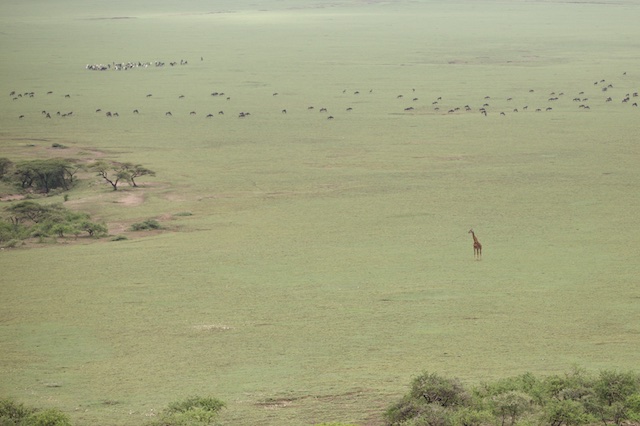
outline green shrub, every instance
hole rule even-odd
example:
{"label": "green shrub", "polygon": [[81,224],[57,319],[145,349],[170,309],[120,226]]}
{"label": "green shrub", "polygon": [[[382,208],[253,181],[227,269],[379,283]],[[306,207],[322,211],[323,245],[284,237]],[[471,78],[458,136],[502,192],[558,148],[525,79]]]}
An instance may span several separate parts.
{"label": "green shrub", "polygon": [[424,410],[423,407],[425,403],[419,400],[417,400],[407,395],[397,402],[398,403],[393,404],[385,411],[384,416],[387,425],[399,425],[410,419],[419,417]]}
{"label": "green shrub", "polygon": [[49,409],[44,411],[33,413],[28,419],[28,426],[71,426],[71,422],[68,416],[62,412],[56,409]]}
{"label": "green shrub", "polygon": [[631,395],[626,399],[625,404],[629,420],[636,422],[640,422],[640,393],[636,393]]}
{"label": "green shrub", "polygon": [[154,230],[162,228],[160,224],[157,220],[153,219],[148,219],[143,222],[139,223],[135,223],[131,226],[131,230],[135,231],[148,230]]}
{"label": "green shrub", "polygon": [[484,410],[478,410],[467,407],[461,407],[452,414],[452,426],[475,426],[494,425],[494,416],[491,412]]}
{"label": "green shrub", "polygon": [[72,235],[77,238],[81,233],[86,232],[92,237],[101,237],[107,235],[107,229],[104,225],[91,221],[89,215],[85,213],[72,211],[59,204],[44,205],[34,201],[22,201],[5,209],[5,221],[0,221],[0,241],[6,241],[10,239],[25,239],[30,237],[43,238],[54,236],[63,237]]}
{"label": "green shrub", "polygon": [[193,396],[181,401],[177,401],[172,403],[160,414],[159,418],[148,424],[148,426],[184,426],[207,425],[214,424],[220,410],[225,407],[225,403],[215,398]]}
{"label": "green shrub", "polygon": [[595,418],[587,414],[583,405],[576,401],[568,400],[553,400],[545,407],[544,422],[551,426],[576,426],[586,424],[595,421]]}
{"label": "green shrub", "polygon": [[424,372],[413,380],[411,390],[411,397],[418,399],[423,399],[429,404],[436,404],[444,407],[459,406],[465,405],[469,401],[470,397],[461,384],[458,379],[446,378],[442,377],[435,373],[430,373]]}
{"label": "green shrub", "polygon": [[225,403],[217,399],[209,397],[205,398],[196,396],[192,396],[182,401],[177,401],[169,404],[167,411],[172,412],[185,412],[197,409],[201,409],[205,411],[216,413],[225,407]]}
{"label": "green shrub", "polygon": [[492,397],[493,412],[500,421],[502,426],[506,424],[513,426],[520,417],[532,408],[532,399],[528,394],[518,391],[509,391],[502,394]]}
{"label": "green shrub", "polygon": [[36,410],[26,407],[23,403],[18,403],[10,399],[0,399],[0,424],[16,424],[26,418],[30,416]]}
{"label": "green shrub", "polygon": [[632,394],[640,392],[640,377],[636,374],[630,372],[624,373],[606,370],[601,372],[597,381],[595,382],[594,389],[598,397],[606,404],[611,405],[616,402],[623,402]]}

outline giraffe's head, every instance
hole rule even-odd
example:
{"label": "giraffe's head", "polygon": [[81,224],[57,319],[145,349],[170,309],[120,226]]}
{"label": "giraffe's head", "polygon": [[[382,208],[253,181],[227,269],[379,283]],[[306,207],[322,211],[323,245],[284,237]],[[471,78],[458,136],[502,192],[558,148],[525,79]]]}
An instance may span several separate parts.
{"label": "giraffe's head", "polygon": [[470,229],[468,232],[468,233],[473,234],[474,233],[473,229]]}

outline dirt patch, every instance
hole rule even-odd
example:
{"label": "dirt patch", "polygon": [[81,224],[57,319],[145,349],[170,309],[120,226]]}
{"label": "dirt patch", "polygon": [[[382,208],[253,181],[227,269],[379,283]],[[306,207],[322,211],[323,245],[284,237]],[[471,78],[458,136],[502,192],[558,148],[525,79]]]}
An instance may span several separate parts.
{"label": "dirt patch", "polygon": [[133,193],[133,192],[127,194],[118,200],[117,203],[130,207],[138,206],[144,203],[144,192],[139,192]]}
{"label": "dirt patch", "polygon": [[225,331],[230,330],[233,328],[231,327],[226,325],[220,324],[207,324],[203,325],[194,325],[193,328],[198,331],[205,332],[210,332]]}
{"label": "dirt patch", "polygon": [[0,196],[0,202],[7,201],[12,201],[21,200],[25,198],[25,195],[17,194],[11,194],[13,195],[8,195]]}

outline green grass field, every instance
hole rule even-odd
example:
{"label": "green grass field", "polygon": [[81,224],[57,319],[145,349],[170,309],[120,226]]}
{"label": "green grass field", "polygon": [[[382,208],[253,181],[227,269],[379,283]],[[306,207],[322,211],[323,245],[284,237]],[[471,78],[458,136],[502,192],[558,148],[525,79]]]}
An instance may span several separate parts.
{"label": "green grass field", "polygon": [[[332,420],[380,426],[383,409],[405,392],[412,376],[426,369],[475,383],[527,372],[555,374],[577,365],[590,369],[637,369],[640,349],[639,257],[640,155],[638,91],[640,87],[640,5],[634,1],[333,1],[127,1],[31,0],[0,4],[0,156],[16,160],[51,157],[100,158],[141,163],[158,174],[116,192],[89,173],[64,203],[107,223],[112,234],[128,234],[126,242],[70,240],[0,251],[0,394],[39,407],[60,407],[79,425],[140,425],[171,402],[193,394],[214,396],[228,403],[221,420],[230,425],[308,425]],[[165,61],[166,66],[102,71],[86,70],[86,64]],[[156,217],[168,230],[150,234],[126,232],[130,223]],[[470,227],[483,244],[483,260],[474,260]],[[52,142],[66,145],[68,150],[51,149]],[[41,201],[62,202],[62,194]]]}

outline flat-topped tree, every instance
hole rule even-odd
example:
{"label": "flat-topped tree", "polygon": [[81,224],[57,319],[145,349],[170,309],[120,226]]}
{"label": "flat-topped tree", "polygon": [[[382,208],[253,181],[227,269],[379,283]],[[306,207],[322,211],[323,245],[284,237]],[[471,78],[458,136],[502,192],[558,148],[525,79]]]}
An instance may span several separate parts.
{"label": "flat-topped tree", "polygon": [[69,159],[51,158],[53,159],[23,161],[16,164],[15,169],[14,177],[20,184],[22,188],[34,188],[42,192],[47,193],[53,189],[60,188],[67,190],[73,185],[75,173],[83,167],[75,161]]}
{"label": "flat-topped tree", "polygon": [[151,176],[155,176],[155,172],[140,165],[141,164],[134,165],[131,163],[125,163],[122,165],[126,166],[130,174],[130,181],[133,187],[138,187],[134,179],[138,177],[147,175]]}
{"label": "flat-topped tree", "polygon": [[126,163],[103,161],[99,161],[91,166],[91,169],[96,171],[103,179],[111,185],[114,191],[118,189],[118,185],[124,181],[128,181],[131,186],[137,187],[135,180],[138,177],[146,175],[155,176],[155,172],[140,165],[136,165],[126,162]]}

